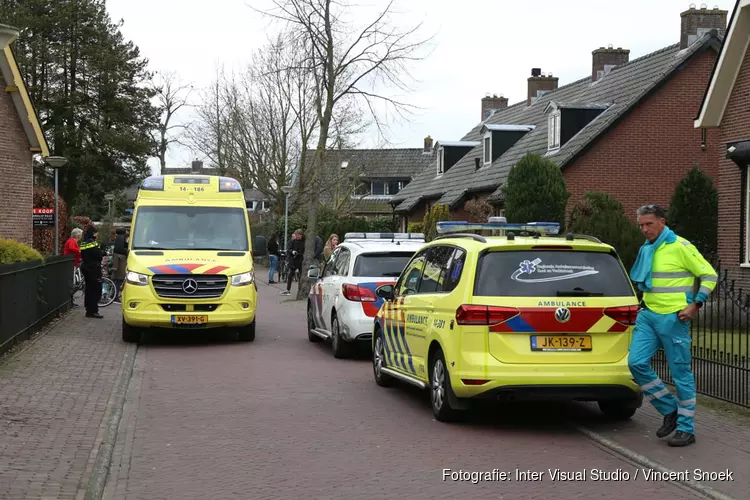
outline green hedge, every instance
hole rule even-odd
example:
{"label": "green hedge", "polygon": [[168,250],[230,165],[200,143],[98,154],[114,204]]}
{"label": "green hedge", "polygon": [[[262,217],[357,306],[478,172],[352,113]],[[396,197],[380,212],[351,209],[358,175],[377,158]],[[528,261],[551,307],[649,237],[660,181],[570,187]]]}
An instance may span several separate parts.
{"label": "green hedge", "polygon": [[21,262],[25,262],[37,260],[44,260],[40,252],[29,246],[14,240],[0,239],[0,264],[11,264]]}

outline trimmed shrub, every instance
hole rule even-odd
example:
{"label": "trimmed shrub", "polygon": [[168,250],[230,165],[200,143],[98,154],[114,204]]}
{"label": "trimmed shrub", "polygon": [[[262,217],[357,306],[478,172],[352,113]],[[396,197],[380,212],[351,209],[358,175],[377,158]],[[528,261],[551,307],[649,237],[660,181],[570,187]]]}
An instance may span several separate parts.
{"label": "trimmed shrub", "polygon": [[493,206],[483,199],[468,200],[464,205],[464,209],[467,213],[469,217],[468,222],[479,223],[486,223],[493,211]]}
{"label": "trimmed shrub", "polygon": [[622,204],[607,193],[597,192],[588,192],[574,206],[571,213],[569,228],[570,232],[593,236],[614,247],[629,272],[645,239],[642,235],[637,225],[626,217]]}
{"label": "trimmed shrub", "polygon": [[423,231],[425,234],[425,241],[429,242],[437,236],[436,226],[437,222],[451,220],[449,209],[446,205],[436,204],[426,213],[423,222]]}
{"label": "trimmed shrub", "polygon": [[18,241],[6,239],[0,239],[0,264],[11,264],[21,262],[26,262],[38,260],[44,260],[42,254],[35,249]]}
{"label": "trimmed shrub", "polygon": [[407,225],[407,232],[410,233],[422,233],[423,231],[423,222],[409,222]]}
{"label": "trimmed shrub", "polygon": [[671,229],[694,244],[706,259],[712,260],[716,255],[718,231],[718,193],[711,177],[695,165],[677,185],[671,199],[668,211],[668,222]]}
{"label": "trimmed shrub", "polygon": [[510,169],[506,183],[501,187],[505,197],[504,205],[505,215],[509,223],[544,222],[558,222],[563,230],[567,203],[570,196],[560,168],[552,161],[538,155],[528,154]]}

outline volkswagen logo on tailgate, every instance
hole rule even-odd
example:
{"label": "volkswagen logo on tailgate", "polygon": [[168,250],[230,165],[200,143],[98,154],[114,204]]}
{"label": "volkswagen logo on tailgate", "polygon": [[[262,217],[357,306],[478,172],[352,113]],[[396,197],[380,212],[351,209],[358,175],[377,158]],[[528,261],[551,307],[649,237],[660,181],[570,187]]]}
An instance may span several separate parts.
{"label": "volkswagen logo on tailgate", "polygon": [[191,278],[190,278],[185,280],[184,279],[182,286],[183,291],[187,294],[193,294],[197,291],[198,287],[197,281]]}
{"label": "volkswagen logo on tailgate", "polygon": [[558,308],[555,312],[555,317],[558,322],[563,323],[569,321],[571,315],[569,309],[565,307],[560,307],[562,308]]}

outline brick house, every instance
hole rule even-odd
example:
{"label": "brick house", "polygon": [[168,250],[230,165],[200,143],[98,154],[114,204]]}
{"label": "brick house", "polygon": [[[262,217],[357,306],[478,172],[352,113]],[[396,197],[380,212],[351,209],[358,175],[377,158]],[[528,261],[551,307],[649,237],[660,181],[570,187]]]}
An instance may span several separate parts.
{"label": "brick house", "polygon": [[34,182],[33,163],[34,157],[38,155],[44,158],[49,156],[49,148],[41,128],[38,117],[30,99],[10,45],[20,35],[17,29],[0,24],[0,177],[3,181],[0,185],[0,237],[17,240],[29,245],[33,243],[32,217],[33,211],[33,188]]}
{"label": "brick house", "polygon": [[737,279],[736,286],[750,291],[750,181],[748,169],[750,162],[750,52],[747,47],[750,42],[750,0],[739,0],[735,5],[724,42],[694,124],[696,129],[708,129],[717,134],[719,150],[717,154],[719,206],[718,249],[723,269],[728,269],[730,279]]}
{"label": "brick house", "polygon": [[[424,148],[344,149],[326,151],[323,164],[319,170],[322,174],[321,190],[319,194],[320,203],[329,207],[338,212],[348,212],[355,216],[372,217],[393,215],[392,199],[411,182],[413,178],[434,161],[432,138],[428,136],[424,140]],[[308,165],[313,163],[315,151],[308,151],[306,160]]]}
{"label": "brick house", "polygon": [[392,200],[404,228],[407,222],[422,220],[425,211],[437,203],[448,205],[454,219],[466,219],[464,204],[471,199],[484,199],[493,204],[495,215],[503,212],[502,186],[510,169],[527,153],[535,153],[554,161],[562,170],[571,196],[568,209],[588,190],[606,191],[620,201],[629,215],[644,203],[657,203],[667,206],[678,181],[696,164],[715,179],[718,171],[719,140],[717,131],[695,130],[692,124],[695,112],[701,101],[725,31],[727,10],[691,8],[681,14],[680,42],[634,60],[629,60],[629,51],[621,48],[600,48],[592,52],[592,73],[582,79],[558,88],[558,78],[541,72],[539,68],[532,69],[526,99],[508,107],[508,98],[495,96],[482,99],[481,121],[459,141],[436,141],[437,159]]}

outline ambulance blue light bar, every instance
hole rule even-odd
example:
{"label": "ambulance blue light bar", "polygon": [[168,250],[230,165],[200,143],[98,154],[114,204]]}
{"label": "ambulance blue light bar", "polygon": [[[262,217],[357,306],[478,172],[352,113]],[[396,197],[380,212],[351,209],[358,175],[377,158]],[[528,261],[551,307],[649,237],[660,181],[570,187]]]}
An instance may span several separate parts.
{"label": "ambulance blue light bar", "polygon": [[549,234],[555,235],[559,233],[560,224],[551,222],[533,222],[522,224],[494,221],[492,217],[488,223],[472,223],[464,221],[449,221],[437,222],[436,229],[439,234],[443,234],[474,231],[485,231],[492,230],[513,231]]}
{"label": "ambulance blue light bar", "polygon": [[241,192],[242,188],[238,181],[232,178],[228,177],[219,177],[219,192]]}
{"label": "ambulance blue light bar", "polygon": [[164,180],[163,176],[150,176],[143,180],[141,184],[140,189],[146,190],[163,191],[164,189]]}
{"label": "ambulance blue light bar", "polygon": [[400,240],[424,241],[425,237],[423,233],[388,233],[366,232],[349,232],[344,235],[344,240]]}

